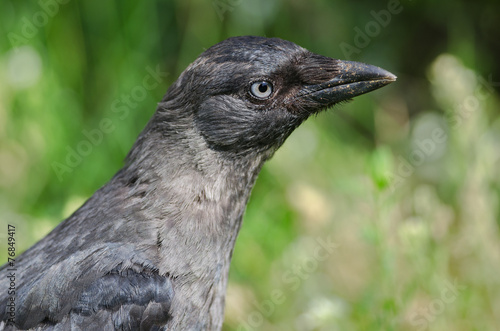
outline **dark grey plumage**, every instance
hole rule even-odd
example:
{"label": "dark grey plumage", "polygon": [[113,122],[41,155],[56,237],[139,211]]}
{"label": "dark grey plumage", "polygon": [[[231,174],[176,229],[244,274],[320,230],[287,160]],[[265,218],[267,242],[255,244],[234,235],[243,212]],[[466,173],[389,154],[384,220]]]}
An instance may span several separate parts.
{"label": "dark grey plumage", "polygon": [[[290,42],[275,38],[235,37],[226,40],[210,48],[188,67],[172,85],[127,157],[125,166],[80,208],[44,238],[16,259],[17,277],[15,326],[9,324],[8,296],[3,292],[0,298],[0,329],[68,330],[72,329],[121,330],[220,330],[223,320],[224,298],[231,255],[251,189],[264,162],[271,157],[293,130],[311,115],[336,103],[383,86],[395,80],[395,76],[379,68],[358,63],[337,60],[314,54]],[[0,269],[1,289],[7,280],[7,265]]]}

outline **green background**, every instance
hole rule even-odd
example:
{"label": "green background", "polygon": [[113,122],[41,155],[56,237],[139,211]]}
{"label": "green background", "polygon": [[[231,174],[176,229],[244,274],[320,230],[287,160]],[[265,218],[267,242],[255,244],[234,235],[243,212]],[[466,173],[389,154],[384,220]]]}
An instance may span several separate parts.
{"label": "green background", "polygon": [[[252,194],[234,254],[228,289],[225,330],[495,330],[500,324],[500,126],[498,93],[500,84],[499,1],[464,1],[281,1],[203,0],[184,1],[14,1],[6,0],[0,12],[0,259],[7,261],[7,224],[15,224],[18,253],[25,250],[68,216],[121,167],[123,159],[170,84],[205,49],[229,36],[249,34],[287,39],[322,55],[374,64],[397,74],[398,82],[316,116],[299,128],[263,169]],[[152,67],[168,73],[156,87],[139,96],[126,114],[113,112],[113,102],[137,92]],[[63,174],[53,167],[65,163],[70,152],[84,145],[91,149]],[[113,125],[93,144],[85,133],[99,129],[104,119]],[[332,241],[336,246],[320,259],[314,258],[321,241]]]}

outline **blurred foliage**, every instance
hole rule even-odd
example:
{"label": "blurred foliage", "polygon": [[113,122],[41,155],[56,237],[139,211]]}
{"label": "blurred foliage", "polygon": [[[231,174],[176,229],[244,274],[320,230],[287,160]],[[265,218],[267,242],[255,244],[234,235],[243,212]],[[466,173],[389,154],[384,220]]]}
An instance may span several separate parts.
{"label": "blurred foliage", "polygon": [[[264,168],[255,187],[235,250],[228,293],[225,330],[495,330],[500,324],[500,148],[500,127],[498,90],[500,82],[499,1],[357,1],[275,1],[209,0],[140,2],[134,1],[91,1],[45,0],[29,2],[6,0],[0,13],[0,212],[1,261],[6,261],[7,224],[15,225],[18,251],[25,250],[71,213],[120,168],[126,154],[171,82],[205,49],[228,36],[249,34],[284,38],[326,56],[366,62],[382,67],[398,75],[398,82],[317,116],[300,127]],[[96,141],[70,171],[62,174],[54,170],[55,163],[64,163],[70,153],[91,137]],[[157,68],[170,74],[152,89],[138,91],[145,77]],[[337,245],[321,262],[315,255],[323,239]],[[116,112],[116,103],[131,95],[141,100],[130,105],[127,113]],[[106,118],[113,126],[92,137]]]}

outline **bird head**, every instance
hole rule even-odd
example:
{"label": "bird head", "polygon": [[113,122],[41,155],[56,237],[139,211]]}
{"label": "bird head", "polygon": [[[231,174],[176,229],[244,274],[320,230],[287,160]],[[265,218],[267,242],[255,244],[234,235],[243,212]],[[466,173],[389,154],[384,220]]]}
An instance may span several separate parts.
{"label": "bird head", "polygon": [[311,115],[341,102],[376,89],[395,81],[396,76],[380,68],[356,62],[338,60],[313,53],[291,42],[276,38],[246,36],[230,38],[219,43],[206,50],[182,73],[177,81],[172,85],[164,99],[167,108],[189,109],[193,112],[195,127],[211,149],[236,155],[267,152],[270,156],[279,147],[295,128]]}

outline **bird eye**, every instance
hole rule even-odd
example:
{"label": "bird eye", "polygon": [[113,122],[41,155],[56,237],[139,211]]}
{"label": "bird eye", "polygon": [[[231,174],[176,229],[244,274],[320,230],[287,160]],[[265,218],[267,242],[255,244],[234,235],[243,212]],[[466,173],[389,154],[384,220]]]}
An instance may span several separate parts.
{"label": "bird eye", "polygon": [[271,83],[264,81],[259,81],[261,82],[256,82],[251,85],[251,89],[250,90],[252,95],[257,98],[260,99],[267,99],[272,94],[273,90]]}

